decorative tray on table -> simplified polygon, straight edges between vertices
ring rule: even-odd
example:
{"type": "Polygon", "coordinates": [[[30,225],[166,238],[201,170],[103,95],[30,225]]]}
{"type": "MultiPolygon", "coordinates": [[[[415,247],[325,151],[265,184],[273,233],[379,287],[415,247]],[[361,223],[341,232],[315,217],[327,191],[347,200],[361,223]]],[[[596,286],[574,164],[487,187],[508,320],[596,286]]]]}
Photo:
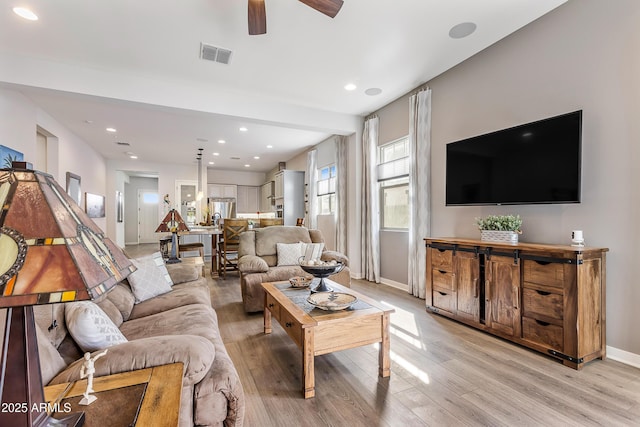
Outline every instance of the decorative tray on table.
{"type": "Polygon", "coordinates": [[[356,297],[347,293],[335,292],[317,292],[311,293],[307,300],[307,302],[315,307],[323,310],[332,311],[344,310],[350,307],[358,301],[356,297]]]}

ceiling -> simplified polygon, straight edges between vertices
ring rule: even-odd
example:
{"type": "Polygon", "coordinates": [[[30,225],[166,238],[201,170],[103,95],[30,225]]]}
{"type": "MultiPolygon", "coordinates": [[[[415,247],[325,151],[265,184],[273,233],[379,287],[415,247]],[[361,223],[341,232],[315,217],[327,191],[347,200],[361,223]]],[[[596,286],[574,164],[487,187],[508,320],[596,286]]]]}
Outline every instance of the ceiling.
{"type": "Polygon", "coordinates": [[[203,159],[210,167],[264,172],[334,134],[351,134],[361,127],[362,117],[374,111],[461,62],[565,2],[561,0],[347,0],[334,20],[295,0],[266,0],[267,35],[248,36],[246,0],[191,0],[187,2],[160,0],[115,0],[100,2],[3,0],[0,15],[0,86],[22,92],[51,116],[94,147],[106,158],[120,160],[134,171],[143,163],[194,164],[198,148],[203,148],[203,159]],[[233,51],[228,65],[199,59],[201,42],[233,51]],[[451,28],[465,22],[474,22],[478,29],[468,37],[455,39],[448,35],[451,28]],[[28,5],[39,17],[39,21],[26,21],[12,12],[12,7],[28,5]],[[373,87],[382,91],[373,97],[364,92],[373,87]],[[358,87],[350,92],[343,88],[349,82],[358,87]],[[107,127],[118,129],[115,133],[106,132],[107,127]],[[133,161],[128,152],[139,156],[133,161]]]}

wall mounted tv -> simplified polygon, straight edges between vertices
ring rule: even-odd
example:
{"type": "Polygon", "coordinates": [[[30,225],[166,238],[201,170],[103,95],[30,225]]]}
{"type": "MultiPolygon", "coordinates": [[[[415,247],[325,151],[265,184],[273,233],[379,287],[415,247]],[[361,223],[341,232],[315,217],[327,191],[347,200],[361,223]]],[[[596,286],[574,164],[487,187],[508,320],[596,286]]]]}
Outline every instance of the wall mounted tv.
{"type": "Polygon", "coordinates": [[[477,205],[579,203],[581,195],[581,132],[582,110],[446,144],[446,206],[477,205]]]}

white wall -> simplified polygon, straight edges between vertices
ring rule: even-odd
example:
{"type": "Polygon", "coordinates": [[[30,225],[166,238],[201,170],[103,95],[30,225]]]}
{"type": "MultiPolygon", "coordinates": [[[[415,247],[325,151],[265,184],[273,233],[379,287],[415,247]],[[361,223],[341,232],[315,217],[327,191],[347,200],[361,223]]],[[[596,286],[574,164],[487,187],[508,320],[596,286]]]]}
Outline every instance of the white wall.
{"type": "MultiPolygon", "coordinates": [[[[11,90],[0,88],[0,143],[25,153],[25,160],[33,162],[36,157],[36,135],[38,126],[57,138],[57,155],[49,155],[49,170],[60,185],[66,189],[66,172],[73,172],[81,177],[82,207],[84,202],[84,193],[88,192],[101,195],[106,195],[106,161],[84,141],[71,132],[21,94],[11,90]]],[[[107,218],[94,218],[94,222],[102,229],[106,231],[107,218]]]]}

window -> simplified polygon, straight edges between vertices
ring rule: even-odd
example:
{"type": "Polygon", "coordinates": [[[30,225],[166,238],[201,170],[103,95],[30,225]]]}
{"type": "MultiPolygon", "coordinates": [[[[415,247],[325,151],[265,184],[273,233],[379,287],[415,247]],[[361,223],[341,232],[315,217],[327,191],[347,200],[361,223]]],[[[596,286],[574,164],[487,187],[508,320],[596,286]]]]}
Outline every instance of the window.
{"type": "Polygon", "coordinates": [[[381,219],[381,229],[408,230],[409,226],[409,148],[408,139],[406,137],[379,147],[378,160],[378,179],[380,187],[381,219]]]}
{"type": "Polygon", "coordinates": [[[319,179],[317,183],[318,207],[318,215],[328,215],[335,212],[336,204],[335,186],[336,186],[336,165],[330,165],[323,168],[319,169],[318,174],[319,179]]]}

